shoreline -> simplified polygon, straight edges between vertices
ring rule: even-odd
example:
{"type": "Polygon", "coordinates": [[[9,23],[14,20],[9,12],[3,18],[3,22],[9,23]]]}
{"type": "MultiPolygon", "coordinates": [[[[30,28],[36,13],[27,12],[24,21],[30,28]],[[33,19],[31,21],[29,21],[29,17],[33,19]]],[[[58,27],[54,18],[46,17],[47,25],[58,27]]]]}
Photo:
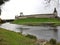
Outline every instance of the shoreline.
{"type": "Polygon", "coordinates": [[[17,24],[19,23],[12,23],[15,24],[22,25],[33,26],[60,26],[60,23],[49,23],[51,22],[47,23],[49,22],[43,23],[39,22],[41,23],[31,23],[27,22],[29,23],[17,24]]]}
{"type": "Polygon", "coordinates": [[[23,19],[16,19],[12,22],[10,23],[22,25],[34,26],[38,26],[43,25],[43,26],[47,25],[52,26],[60,26],[60,20],[57,18],[27,18],[23,19]]]}

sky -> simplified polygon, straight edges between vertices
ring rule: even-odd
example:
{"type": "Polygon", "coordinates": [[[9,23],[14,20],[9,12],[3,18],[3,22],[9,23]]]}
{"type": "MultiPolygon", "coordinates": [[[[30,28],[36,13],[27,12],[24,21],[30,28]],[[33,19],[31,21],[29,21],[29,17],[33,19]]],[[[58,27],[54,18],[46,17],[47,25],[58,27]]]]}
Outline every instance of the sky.
{"type": "MultiPolygon", "coordinates": [[[[58,1],[56,0],[54,4],[54,0],[52,0],[50,4],[44,4],[47,2],[43,0],[9,0],[11,1],[7,2],[1,6],[2,10],[2,13],[0,17],[3,19],[14,19],[16,15],[17,16],[18,15],[19,16],[21,11],[22,12],[23,12],[24,15],[36,14],[40,14],[53,13],[55,5],[56,7],[59,5],[57,5],[58,1]]],[[[59,13],[59,9],[57,8],[57,9],[59,13]]]]}

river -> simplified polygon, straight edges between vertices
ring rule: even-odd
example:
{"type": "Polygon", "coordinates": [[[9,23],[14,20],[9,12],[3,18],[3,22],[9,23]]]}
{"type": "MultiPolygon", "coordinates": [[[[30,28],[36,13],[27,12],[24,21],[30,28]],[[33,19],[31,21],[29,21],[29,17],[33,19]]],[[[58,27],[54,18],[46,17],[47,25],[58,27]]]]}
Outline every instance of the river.
{"type": "Polygon", "coordinates": [[[60,26],[53,27],[49,26],[32,26],[20,25],[8,23],[3,23],[5,24],[1,24],[0,27],[5,29],[9,29],[10,31],[21,32],[21,28],[22,30],[23,35],[24,34],[28,34],[35,35],[38,39],[42,39],[49,40],[52,38],[57,39],[55,40],[60,41],[60,26]]]}

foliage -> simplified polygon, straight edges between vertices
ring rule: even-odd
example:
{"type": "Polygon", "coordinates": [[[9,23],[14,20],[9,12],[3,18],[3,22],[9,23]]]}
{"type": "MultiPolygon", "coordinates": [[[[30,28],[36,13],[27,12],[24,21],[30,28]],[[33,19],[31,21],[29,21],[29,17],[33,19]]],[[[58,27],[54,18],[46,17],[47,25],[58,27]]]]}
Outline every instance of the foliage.
{"type": "Polygon", "coordinates": [[[52,2],[50,1],[52,0],[43,0],[46,1],[48,3],[52,2]]]}
{"type": "Polygon", "coordinates": [[[50,39],[50,41],[49,41],[51,45],[56,45],[56,43],[57,43],[55,39],[50,39]]]}
{"type": "Polygon", "coordinates": [[[4,4],[6,2],[10,0],[0,0],[0,5],[4,4]]]}
{"type": "Polygon", "coordinates": [[[26,37],[33,39],[37,39],[37,37],[33,35],[27,34],[26,37]]]}
{"type": "Polygon", "coordinates": [[[0,0],[0,16],[1,14],[1,5],[2,5],[6,2],[10,0],[0,0]]]}
{"type": "Polygon", "coordinates": [[[0,24],[3,23],[2,19],[0,17],[0,24]]]}

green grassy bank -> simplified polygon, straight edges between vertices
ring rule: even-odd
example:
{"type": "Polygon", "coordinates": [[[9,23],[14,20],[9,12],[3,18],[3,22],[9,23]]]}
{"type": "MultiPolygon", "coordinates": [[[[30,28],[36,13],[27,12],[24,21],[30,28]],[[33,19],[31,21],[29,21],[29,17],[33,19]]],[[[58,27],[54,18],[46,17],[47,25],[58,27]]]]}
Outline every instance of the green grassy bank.
{"type": "Polygon", "coordinates": [[[54,18],[26,18],[24,19],[17,19],[14,21],[12,22],[16,24],[17,24],[30,25],[40,25],[49,24],[56,25],[60,25],[60,19],[54,18]]]}
{"type": "MultiPolygon", "coordinates": [[[[28,38],[22,35],[22,34],[16,33],[17,32],[9,31],[10,30],[2,29],[2,28],[0,28],[0,45],[39,45],[44,43],[40,42],[38,40],[35,40],[28,38]],[[38,42],[37,41],[38,41],[38,42]]],[[[45,45],[53,45],[54,44],[54,45],[60,45],[60,43],[55,41],[53,38],[52,40],[45,43],[45,45]],[[51,44],[50,42],[52,42],[51,44]]]]}
{"type": "Polygon", "coordinates": [[[5,29],[0,28],[0,45],[35,45],[34,42],[34,40],[26,37],[22,35],[15,32],[9,31],[5,29]]]}

